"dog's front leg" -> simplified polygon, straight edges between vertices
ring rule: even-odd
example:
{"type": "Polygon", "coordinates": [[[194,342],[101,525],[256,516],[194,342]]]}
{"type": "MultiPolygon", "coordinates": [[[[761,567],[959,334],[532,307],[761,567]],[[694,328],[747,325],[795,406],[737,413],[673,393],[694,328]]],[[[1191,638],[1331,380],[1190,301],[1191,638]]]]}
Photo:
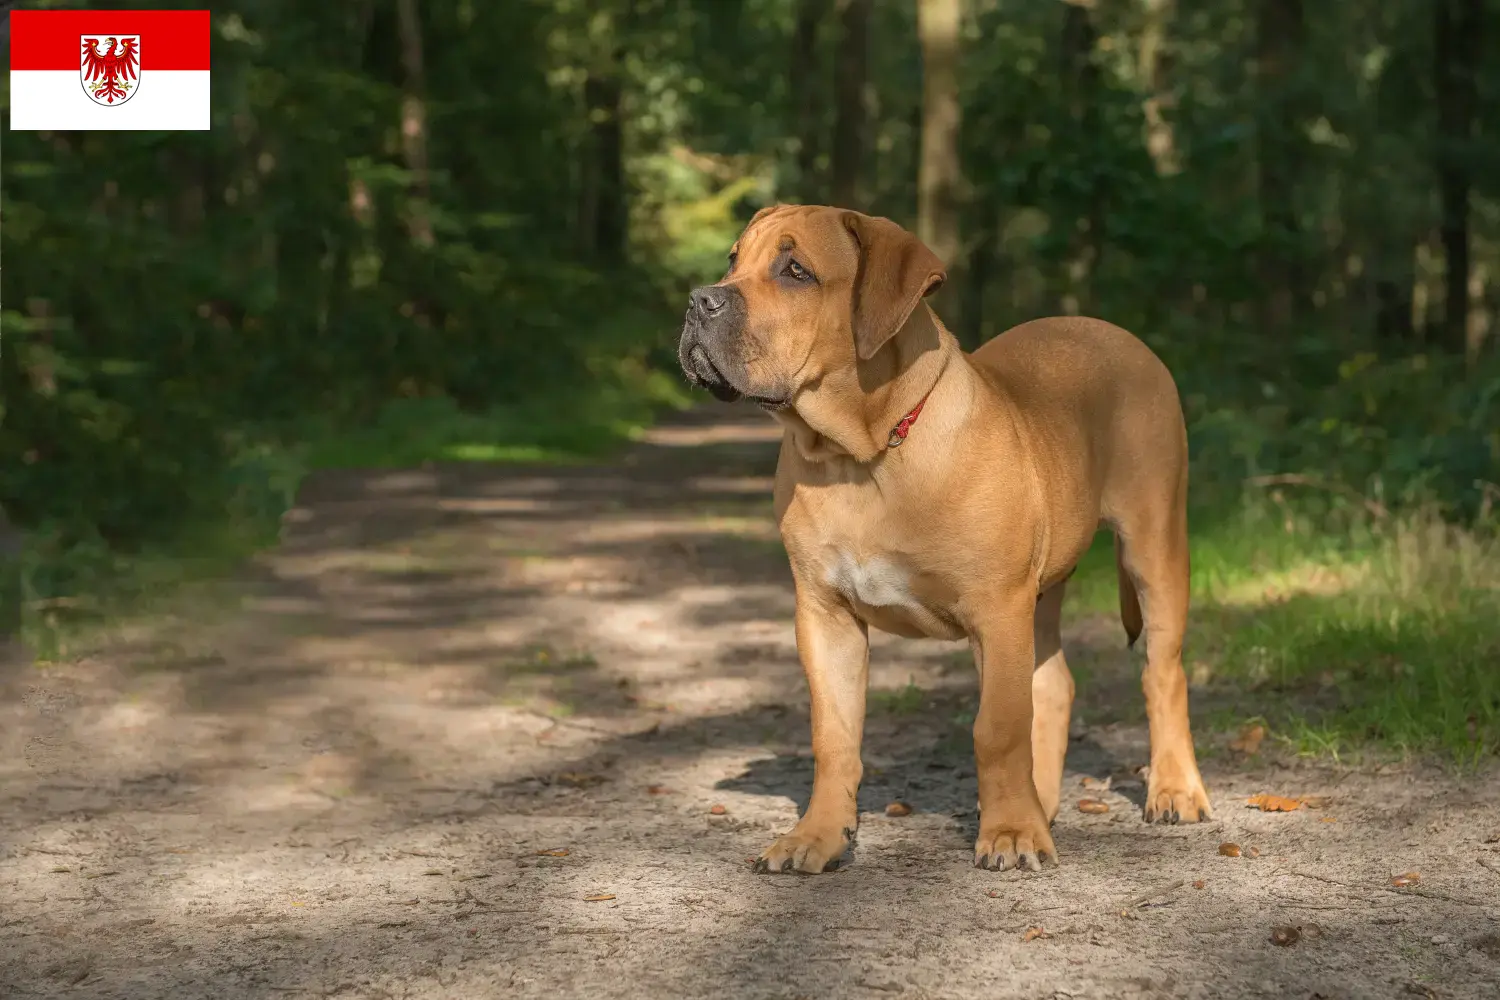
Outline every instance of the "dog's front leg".
{"type": "Polygon", "coordinates": [[[795,871],[815,874],[835,867],[853,839],[858,819],[856,796],[862,775],[861,748],[868,676],[868,628],[834,595],[810,595],[799,591],[796,613],[796,641],[810,690],[812,740],[815,768],[810,805],[792,831],[776,840],[757,860],[757,870],[764,872],[795,871]]]}
{"type": "Polygon", "coordinates": [[[1034,782],[1032,745],[1035,594],[1025,589],[988,601],[972,637],[980,678],[980,703],[974,726],[974,742],[979,787],[980,831],[975,847],[974,865],[982,868],[1040,870],[1042,858],[1058,861],[1047,818],[1034,782]]]}

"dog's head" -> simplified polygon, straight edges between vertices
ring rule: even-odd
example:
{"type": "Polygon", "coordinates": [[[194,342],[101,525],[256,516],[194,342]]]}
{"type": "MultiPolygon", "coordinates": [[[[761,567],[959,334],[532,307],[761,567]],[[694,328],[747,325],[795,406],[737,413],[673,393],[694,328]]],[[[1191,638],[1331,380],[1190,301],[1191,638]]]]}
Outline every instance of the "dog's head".
{"type": "Polygon", "coordinates": [[[937,289],[947,277],[942,261],[918,238],[891,221],[841,209],[818,206],[777,206],[759,211],[729,251],[727,274],[717,283],[692,291],[679,346],[679,359],[688,379],[724,401],[747,397],[774,411],[792,404],[800,390],[831,373],[851,369],[876,356],[907,323],[923,298],[937,289]]]}

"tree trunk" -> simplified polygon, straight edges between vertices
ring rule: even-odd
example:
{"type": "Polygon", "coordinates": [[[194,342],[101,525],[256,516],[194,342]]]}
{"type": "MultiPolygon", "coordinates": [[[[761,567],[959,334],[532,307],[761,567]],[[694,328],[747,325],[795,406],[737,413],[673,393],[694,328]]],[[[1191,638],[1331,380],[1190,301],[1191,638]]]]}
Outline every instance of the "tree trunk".
{"type": "Polygon", "coordinates": [[[959,203],[961,178],[959,142],[961,111],[958,83],[960,0],[918,0],[918,23],[922,54],[923,84],[923,109],[918,186],[918,236],[950,267],[960,264],[959,203]]]}
{"type": "Polygon", "coordinates": [[[828,0],[797,0],[795,29],[789,77],[795,106],[796,164],[796,194],[803,203],[815,203],[821,200],[823,186],[818,171],[818,158],[821,151],[823,130],[823,96],[825,89],[821,77],[818,44],[820,29],[828,11],[828,0]]]}
{"type": "Polygon", "coordinates": [[[1258,135],[1259,195],[1262,229],[1257,268],[1262,287],[1260,321],[1264,335],[1285,337],[1292,333],[1295,322],[1306,313],[1306,286],[1296,259],[1300,231],[1295,204],[1301,171],[1303,146],[1298,130],[1301,107],[1299,76],[1305,32],[1303,0],[1259,0],[1257,23],[1257,68],[1260,101],[1258,135]]]}
{"type": "Polygon", "coordinates": [[[1142,104],[1146,147],[1160,176],[1172,176],[1180,170],[1173,129],[1165,114],[1176,101],[1171,93],[1170,64],[1168,49],[1169,26],[1174,12],[1174,0],[1144,0],[1145,20],[1140,36],[1138,75],[1147,96],[1142,104]]]}
{"type": "Polygon", "coordinates": [[[421,24],[416,0],[397,0],[397,8],[404,79],[401,130],[404,157],[411,176],[407,214],[408,230],[414,242],[422,246],[431,246],[434,240],[430,214],[431,189],[427,147],[427,127],[425,97],[425,78],[421,24]]]}
{"type": "Polygon", "coordinates": [[[864,95],[867,76],[867,54],[871,0],[837,0],[841,33],[835,61],[835,118],[831,164],[832,204],[857,210],[863,208],[860,169],[865,152],[866,113],[864,95]]]}
{"type": "Polygon", "coordinates": [[[959,214],[962,178],[959,142],[962,112],[958,82],[961,0],[918,0],[917,18],[922,56],[923,91],[918,178],[917,234],[948,267],[948,284],[934,303],[948,327],[968,345],[975,341],[966,323],[967,286],[962,274],[963,267],[959,214]]]}
{"type": "Polygon", "coordinates": [[[598,66],[588,72],[583,85],[584,102],[590,124],[589,143],[580,203],[580,234],[584,252],[602,263],[613,265],[622,263],[627,253],[628,209],[624,163],[622,104],[623,93],[622,78],[626,41],[635,15],[635,0],[626,0],[623,18],[612,19],[606,41],[607,48],[598,66]]]}
{"type": "MultiPolygon", "coordinates": [[[[1084,149],[1088,138],[1100,133],[1099,114],[1100,72],[1093,55],[1098,35],[1091,17],[1092,0],[1066,0],[1060,50],[1060,78],[1075,136],[1074,149],[1084,149]]],[[[1069,313],[1090,312],[1093,299],[1092,282],[1100,261],[1105,238],[1104,228],[1105,190],[1103,177],[1095,163],[1088,159],[1082,166],[1091,173],[1084,214],[1080,220],[1070,216],[1059,221],[1071,227],[1073,247],[1067,264],[1063,310],[1069,313]]]]}
{"type": "Polygon", "coordinates": [[[1444,306],[1442,314],[1443,344],[1448,350],[1460,353],[1467,350],[1471,259],[1469,208],[1472,174],[1468,161],[1478,99],[1476,79],[1479,59],[1483,0],[1431,0],[1434,17],[1434,89],[1437,107],[1435,162],[1441,206],[1440,229],[1445,263],[1444,306]]]}

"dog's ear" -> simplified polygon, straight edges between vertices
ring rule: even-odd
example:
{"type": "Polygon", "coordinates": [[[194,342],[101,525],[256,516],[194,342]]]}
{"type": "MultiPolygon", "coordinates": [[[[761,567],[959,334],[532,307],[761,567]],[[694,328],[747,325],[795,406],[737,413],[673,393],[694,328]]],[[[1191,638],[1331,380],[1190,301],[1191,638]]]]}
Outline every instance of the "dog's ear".
{"type": "Polygon", "coordinates": [[[935,253],[913,234],[887,219],[846,212],[841,219],[859,246],[859,264],[852,298],[852,322],[858,357],[863,360],[873,357],[885,343],[901,329],[921,300],[941,287],[947,277],[945,266],[935,253]]]}

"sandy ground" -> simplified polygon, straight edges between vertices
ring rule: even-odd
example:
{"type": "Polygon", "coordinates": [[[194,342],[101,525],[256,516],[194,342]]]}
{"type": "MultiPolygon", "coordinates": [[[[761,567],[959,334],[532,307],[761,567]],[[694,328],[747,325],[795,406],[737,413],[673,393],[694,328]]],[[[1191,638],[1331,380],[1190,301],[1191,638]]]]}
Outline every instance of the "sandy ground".
{"type": "Polygon", "coordinates": [[[960,646],[887,640],[877,643],[862,822],[852,863],[833,875],[755,876],[748,860],[793,822],[811,783],[805,689],[792,644],[790,581],[768,512],[775,430],[755,412],[720,407],[680,417],[607,468],[525,469],[465,466],[314,477],[290,516],[281,548],[178,614],[130,628],[79,663],[6,669],[0,716],[0,996],[229,998],[362,997],[1500,997],[1500,783],[1493,774],[1461,781],[1422,763],[1366,770],[1231,754],[1221,736],[1199,738],[1218,820],[1196,828],[1143,825],[1135,769],[1147,759],[1135,671],[1116,622],[1072,621],[1067,652],[1083,681],[1057,838],[1063,866],[1032,876],[972,869],[974,774],[966,737],[975,679],[960,646]],[[1244,806],[1254,792],[1325,797],[1318,807],[1271,815],[1244,806]],[[1273,926],[1301,927],[1295,944],[1273,944],[1273,926]],[[1107,802],[1107,814],[1078,812],[1084,793],[1107,802]],[[1114,779],[1103,794],[1080,788],[1082,776],[1114,779]],[[910,802],[911,816],[886,816],[892,800],[910,802]],[[1401,889],[1391,877],[1410,870],[1421,880],[1401,889]],[[1226,840],[1243,845],[1238,859],[1218,854],[1226,840]]]}

